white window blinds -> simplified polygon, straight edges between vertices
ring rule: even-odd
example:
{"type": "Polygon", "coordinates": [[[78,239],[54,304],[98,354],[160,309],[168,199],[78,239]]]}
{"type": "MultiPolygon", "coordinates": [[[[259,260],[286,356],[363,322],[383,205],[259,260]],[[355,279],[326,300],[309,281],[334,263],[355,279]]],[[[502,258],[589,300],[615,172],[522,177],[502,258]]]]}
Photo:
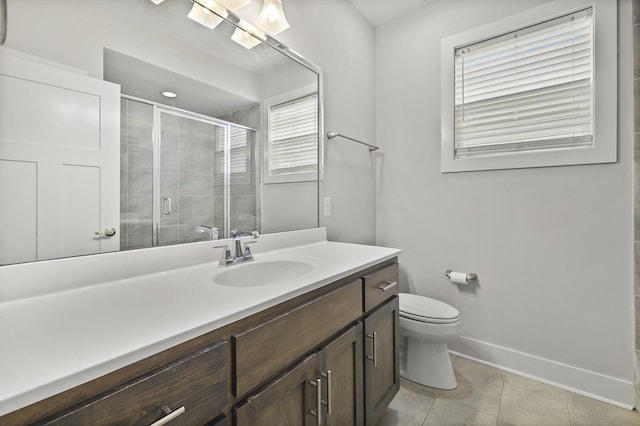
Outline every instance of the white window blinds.
{"type": "Polygon", "coordinates": [[[481,155],[522,151],[588,146],[593,145],[592,58],[592,8],[584,10],[494,38],[455,49],[455,157],[460,158],[481,155]]]}
{"type": "Polygon", "coordinates": [[[318,151],[318,109],[317,94],[307,96],[269,107],[270,136],[269,163],[269,175],[275,175],[311,171],[315,171],[317,167],[318,151]]]}
{"type": "MultiPolygon", "coordinates": [[[[228,167],[229,172],[233,174],[247,173],[247,166],[249,150],[249,142],[250,131],[241,127],[229,126],[230,148],[230,163],[228,167]]],[[[227,127],[218,127],[216,134],[216,173],[224,173],[224,138],[227,127]]]]}

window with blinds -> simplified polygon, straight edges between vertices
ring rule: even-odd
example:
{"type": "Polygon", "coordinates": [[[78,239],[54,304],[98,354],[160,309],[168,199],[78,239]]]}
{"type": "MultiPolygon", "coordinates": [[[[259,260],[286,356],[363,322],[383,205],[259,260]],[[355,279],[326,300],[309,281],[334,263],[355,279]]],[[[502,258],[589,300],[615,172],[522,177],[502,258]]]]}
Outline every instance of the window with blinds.
{"type": "Polygon", "coordinates": [[[580,11],[480,42],[455,48],[454,157],[460,158],[525,151],[580,147],[590,147],[594,144],[593,129],[593,12],[591,7],[580,11]]]}
{"type": "MultiPolygon", "coordinates": [[[[230,148],[230,162],[228,170],[232,174],[242,174],[248,171],[247,163],[250,152],[249,147],[249,139],[251,135],[251,131],[241,127],[237,127],[233,126],[229,126],[230,148]]],[[[224,138],[227,127],[220,127],[216,129],[216,155],[215,159],[216,165],[216,173],[224,173],[224,138]]]]}
{"type": "Polygon", "coordinates": [[[317,171],[318,157],[318,107],[317,94],[313,94],[275,105],[269,106],[269,175],[273,176],[304,172],[317,171]]]}

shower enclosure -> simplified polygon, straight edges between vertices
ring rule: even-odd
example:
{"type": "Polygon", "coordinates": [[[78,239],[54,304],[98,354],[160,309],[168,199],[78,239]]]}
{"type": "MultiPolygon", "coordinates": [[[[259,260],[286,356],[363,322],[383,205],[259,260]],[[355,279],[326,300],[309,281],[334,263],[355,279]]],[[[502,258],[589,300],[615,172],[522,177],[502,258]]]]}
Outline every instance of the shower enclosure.
{"type": "Polygon", "coordinates": [[[123,97],[121,103],[121,250],[125,250],[200,241],[210,238],[209,234],[196,232],[196,226],[201,225],[219,228],[219,238],[227,238],[231,229],[259,230],[257,178],[257,132],[250,127],[137,99],[123,97]]]}

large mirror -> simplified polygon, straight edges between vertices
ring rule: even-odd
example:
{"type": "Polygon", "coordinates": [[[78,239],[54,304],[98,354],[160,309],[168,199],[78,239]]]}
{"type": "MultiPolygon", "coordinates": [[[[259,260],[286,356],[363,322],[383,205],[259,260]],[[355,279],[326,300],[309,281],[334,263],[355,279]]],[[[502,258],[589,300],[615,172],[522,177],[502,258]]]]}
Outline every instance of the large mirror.
{"type": "Polygon", "coordinates": [[[267,233],[318,227],[318,186],[321,164],[321,86],[319,69],[266,34],[261,41],[244,32],[251,44],[242,46],[231,39],[242,17],[249,20],[256,16],[262,1],[228,15],[212,29],[188,17],[195,7],[206,3],[187,0],[166,0],[157,5],[148,0],[115,1],[111,0],[8,0],[8,33],[0,55],[0,265],[123,250],[128,250],[228,237],[232,229],[252,230],[267,233]],[[162,92],[173,92],[176,97],[166,97],[162,92]]]}

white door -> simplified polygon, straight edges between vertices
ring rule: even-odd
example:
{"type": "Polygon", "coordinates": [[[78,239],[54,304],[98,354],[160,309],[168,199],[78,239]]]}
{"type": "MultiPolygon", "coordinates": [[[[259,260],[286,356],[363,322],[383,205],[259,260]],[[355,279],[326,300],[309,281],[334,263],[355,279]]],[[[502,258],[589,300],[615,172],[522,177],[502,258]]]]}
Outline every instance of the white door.
{"type": "Polygon", "coordinates": [[[43,63],[38,63],[0,51],[0,265],[119,250],[120,110],[120,89],[118,85],[89,77],[43,63]],[[117,230],[114,236],[104,235],[108,227],[117,230]]]}

